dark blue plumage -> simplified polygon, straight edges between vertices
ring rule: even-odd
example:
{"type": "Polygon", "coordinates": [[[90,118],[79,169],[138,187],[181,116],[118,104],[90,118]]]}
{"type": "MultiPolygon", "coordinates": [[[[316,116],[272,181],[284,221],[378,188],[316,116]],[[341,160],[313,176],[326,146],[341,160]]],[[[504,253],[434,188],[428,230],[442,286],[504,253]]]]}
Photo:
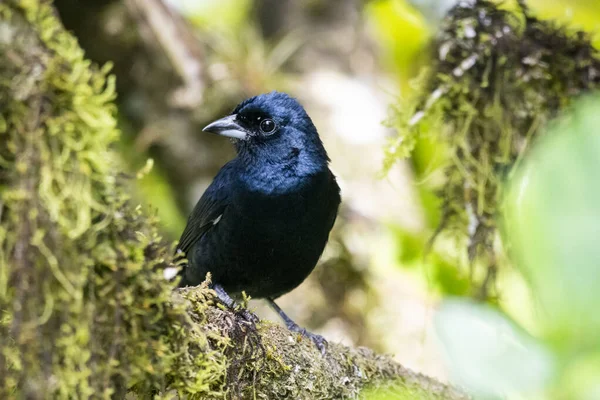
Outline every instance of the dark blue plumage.
{"type": "Polygon", "coordinates": [[[322,253],[335,219],[340,201],[339,187],[328,166],[329,159],[315,127],[303,108],[296,100],[283,93],[273,92],[248,99],[238,105],[231,115],[209,125],[203,130],[234,138],[238,155],[221,169],[194,209],[180,240],[179,249],[187,256],[189,264],[182,272],[181,286],[197,285],[205,279],[207,271],[211,273],[214,287],[221,298],[227,302],[232,302],[227,293],[234,295],[243,291],[255,298],[266,298],[285,320],[289,328],[306,334],[322,349],[324,340],[299,328],[272,302],[275,298],[295,288],[310,274],[322,253]]]}

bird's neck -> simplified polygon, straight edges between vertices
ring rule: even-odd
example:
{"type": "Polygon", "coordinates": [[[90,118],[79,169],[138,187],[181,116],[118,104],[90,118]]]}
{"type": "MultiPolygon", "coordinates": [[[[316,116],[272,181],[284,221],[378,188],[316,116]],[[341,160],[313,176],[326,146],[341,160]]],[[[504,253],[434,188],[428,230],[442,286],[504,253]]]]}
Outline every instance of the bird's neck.
{"type": "Polygon", "coordinates": [[[262,155],[244,156],[240,154],[238,158],[242,166],[242,172],[239,177],[241,186],[246,189],[267,194],[278,194],[291,192],[300,189],[305,185],[310,182],[312,178],[328,169],[327,160],[320,157],[316,157],[305,150],[301,151],[292,149],[286,157],[274,157],[267,154],[262,155]]]}

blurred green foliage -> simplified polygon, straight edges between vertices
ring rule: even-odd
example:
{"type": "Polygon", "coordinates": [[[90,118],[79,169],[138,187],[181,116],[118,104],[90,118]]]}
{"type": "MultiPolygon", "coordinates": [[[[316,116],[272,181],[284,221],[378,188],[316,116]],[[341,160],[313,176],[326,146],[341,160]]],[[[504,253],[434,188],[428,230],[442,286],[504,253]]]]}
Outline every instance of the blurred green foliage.
{"type": "MultiPolygon", "coordinates": [[[[145,194],[151,196],[152,201],[151,206],[159,217],[161,227],[169,237],[178,237],[185,226],[186,218],[176,203],[172,188],[168,183],[166,178],[160,169],[154,165],[153,159],[148,159],[146,164],[138,173],[137,188],[142,198],[145,194]]],[[[135,199],[143,202],[149,199],[135,199]]]]}
{"type": "Polygon", "coordinates": [[[447,301],[437,316],[437,325],[440,337],[448,355],[453,376],[476,393],[476,398],[491,399],[507,395],[511,398],[536,399],[597,399],[600,394],[600,316],[597,308],[600,303],[600,292],[597,287],[600,280],[600,182],[597,177],[600,166],[600,96],[579,101],[570,112],[553,125],[516,171],[506,198],[506,217],[503,226],[503,239],[509,246],[517,267],[526,278],[534,301],[522,307],[532,307],[536,312],[536,338],[532,337],[500,313],[485,306],[457,300],[447,301]]]}
{"type": "Polygon", "coordinates": [[[389,227],[397,242],[396,258],[400,267],[406,269],[415,270],[421,275],[426,277],[429,288],[434,294],[445,295],[468,296],[471,288],[471,281],[468,270],[457,267],[455,256],[442,251],[427,251],[429,244],[429,238],[425,232],[414,232],[406,230],[396,226],[389,227]]]}
{"type": "Polygon", "coordinates": [[[206,0],[202,1],[186,0],[178,0],[177,2],[183,11],[194,24],[208,30],[227,31],[235,27],[242,26],[247,20],[252,4],[251,0],[206,0]]]}
{"type": "MultiPolygon", "coordinates": [[[[397,242],[397,258],[399,267],[419,270],[426,279],[430,288],[435,292],[441,294],[467,295],[470,290],[469,273],[456,267],[457,261],[454,256],[433,249],[428,253],[429,241],[441,219],[440,202],[434,191],[441,175],[440,168],[443,164],[446,150],[444,145],[432,135],[423,134],[415,143],[409,162],[415,176],[417,196],[425,217],[425,230],[417,232],[390,224],[390,229],[397,242]]],[[[429,59],[428,47],[435,27],[428,25],[424,16],[413,6],[403,0],[380,0],[369,2],[364,13],[373,27],[374,35],[380,48],[382,67],[395,77],[402,97],[410,97],[420,86],[425,75],[417,76],[429,59]]],[[[400,112],[393,107],[393,113],[400,112]]]]}
{"type": "MultiPolygon", "coordinates": [[[[186,218],[178,206],[173,190],[160,167],[155,164],[153,159],[149,158],[147,153],[138,150],[131,135],[123,134],[116,145],[121,155],[121,158],[127,166],[127,171],[133,171],[137,170],[137,175],[133,185],[134,192],[133,196],[139,203],[148,205],[153,208],[160,221],[161,229],[170,237],[176,238],[182,231],[185,226],[186,218]]],[[[132,132],[133,128],[122,118],[119,122],[122,130],[126,132],[132,132]]]]}
{"type": "Polygon", "coordinates": [[[434,400],[440,397],[431,394],[423,389],[408,388],[405,384],[398,382],[376,387],[369,388],[363,391],[358,399],[363,400],[434,400]]]}
{"type": "Polygon", "coordinates": [[[370,20],[377,43],[381,47],[382,61],[384,66],[397,77],[397,81],[402,89],[408,89],[409,81],[417,72],[420,66],[419,60],[425,61],[422,51],[429,41],[430,31],[423,16],[412,6],[404,0],[377,0],[369,2],[365,8],[365,16],[370,20]]]}
{"type": "MultiPolygon", "coordinates": [[[[302,33],[292,30],[277,41],[268,41],[262,36],[258,21],[253,14],[253,2],[249,0],[212,0],[203,2],[189,2],[187,16],[198,29],[201,34],[201,39],[207,47],[206,62],[212,69],[213,83],[207,90],[205,103],[212,108],[218,104],[236,99],[235,103],[242,98],[273,90],[287,90],[291,76],[284,73],[282,67],[299,48],[304,41],[302,33]]],[[[184,10],[188,2],[183,1],[184,10]]],[[[216,111],[223,111],[217,107],[216,111]]]]}
{"type": "Polygon", "coordinates": [[[542,336],[562,355],[568,356],[600,350],[600,314],[597,307],[600,302],[600,292],[597,287],[600,282],[600,247],[597,242],[600,237],[600,182],[596,175],[600,168],[600,97],[581,102],[576,109],[553,127],[548,138],[534,151],[518,173],[509,198],[506,219],[506,241],[513,246],[513,253],[519,267],[534,291],[536,298],[542,336]]]}
{"type": "Polygon", "coordinates": [[[529,0],[528,3],[537,14],[542,18],[548,19],[551,18],[589,32],[593,34],[593,42],[596,47],[600,49],[600,3],[596,0],[557,0],[553,1],[541,0],[529,0]]]}
{"type": "Polygon", "coordinates": [[[525,393],[529,396],[538,395],[549,383],[556,368],[555,359],[550,351],[500,312],[490,306],[466,300],[446,299],[436,315],[436,325],[439,338],[444,346],[445,354],[452,378],[455,382],[468,390],[475,399],[492,399],[511,398],[516,394],[525,393]]]}

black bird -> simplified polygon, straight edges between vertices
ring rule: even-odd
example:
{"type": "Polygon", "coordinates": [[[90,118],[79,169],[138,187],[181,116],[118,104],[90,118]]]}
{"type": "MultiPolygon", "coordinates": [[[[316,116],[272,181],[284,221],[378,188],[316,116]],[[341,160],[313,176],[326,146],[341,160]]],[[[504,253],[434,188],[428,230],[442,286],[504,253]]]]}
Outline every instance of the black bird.
{"type": "Polygon", "coordinates": [[[275,299],[297,287],[311,273],[322,253],[335,220],[341,199],[339,186],[328,166],[329,158],[312,121],[298,101],[284,93],[272,92],[250,98],[239,104],[231,114],[206,126],[203,131],[233,138],[238,156],[222,167],[191,213],[177,249],[187,257],[189,263],[182,271],[180,286],[198,285],[205,279],[207,272],[211,272],[213,288],[224,303],[231,307],[235,304],[229,294],[235,296],[244,291],[253,298],[265,298],[292,331],[299,332],[313,340],[321,351],[325,350],[326,341],[320,336],[303,330],[276,305],[275,299]]]}

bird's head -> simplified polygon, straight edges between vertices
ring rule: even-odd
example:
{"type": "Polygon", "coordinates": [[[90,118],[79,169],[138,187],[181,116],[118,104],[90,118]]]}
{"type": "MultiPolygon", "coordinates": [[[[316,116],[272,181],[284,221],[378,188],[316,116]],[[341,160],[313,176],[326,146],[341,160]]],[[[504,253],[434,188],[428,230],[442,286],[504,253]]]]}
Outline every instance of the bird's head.
{"type": "Polygon", "coordinates": [[[312,121],[300,103],[295,99],[284,93],[274,91],[269,93],[256,96],[245,100],[236,107],[231,114],[206,126],[203,131],[214,133],[234,139],[239,156],[251,163],[265,161],[271,164],[277,164],[295,162],[299,161],[304,164],[327,164],[328,158],[317,131],[312,121]]]}

